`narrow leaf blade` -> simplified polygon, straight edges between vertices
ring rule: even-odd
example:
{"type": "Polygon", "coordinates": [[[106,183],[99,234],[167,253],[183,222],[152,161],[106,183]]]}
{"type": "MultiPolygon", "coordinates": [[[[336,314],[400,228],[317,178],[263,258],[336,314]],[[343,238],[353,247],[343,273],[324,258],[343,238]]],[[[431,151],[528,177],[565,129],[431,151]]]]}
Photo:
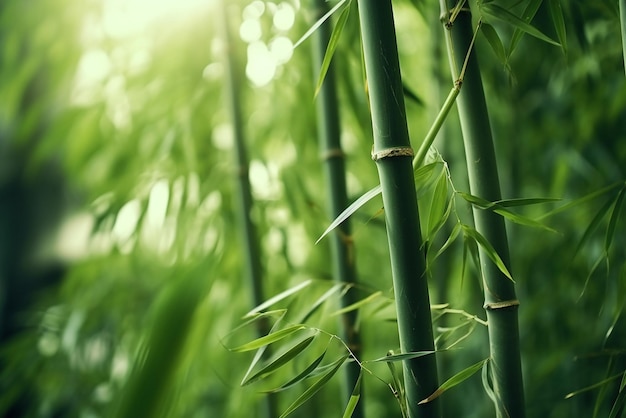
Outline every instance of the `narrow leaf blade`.
{"type": "Polygon", "coordinates": [[[446,391],[459,384],[475,374],[478,370],[482,369],[485,364],[489,359],[487,358],[476,363],[463,370],[452,377],[446,381],[432,394],[418,403],[419,405],[427,403],[439,397],[446,391]]]}
{"type": "Polygon", "coordinates": [[[301,406],[319,391],[336,373],[348,357],[348,355],[344,355],[331,364],[332,367],[327,370],[318,380],[303,393],[281,414],[280,418],[284,418],[289,415],[301,406]]]}
{"type": "Polygon", "coordinates": [[[240,352],[251,351],[265,346],[278,341],[287,337],[299,331],[307,328],[305,325],[299,324],[297,325],[293,325],[278,331],[274,332],[262,337],[256,339],[247,343],[231,349],[229,350],[235,352],[240,352]]]}
{"type": "Polygon", "coordinates": [[[324,232],[316,242],[316,244],[320,242],[324,237],[342,223],[355,212],[365,204],[378,195],[382,192],[382,188],[379,184],[373,188],[365,193],[354,202],[335,219],[324,232]]]}
{"type": "Polygon", "coordinates": [[[526,33],[539,39],[556,46],[562,46],[560,44],[549,37],[533,26],[504,8],[494,3],[483,4],[481,8],[482,13],[492,18],[505,22],[526,33]]]}
{"type": "Polygon", "coordinates": [[[332,32],[322,63],[315,92],[315,97],[319,93],[333,57],[342,32],[350,12],[350,5],[348,4],[342,11],[332,32]]]}

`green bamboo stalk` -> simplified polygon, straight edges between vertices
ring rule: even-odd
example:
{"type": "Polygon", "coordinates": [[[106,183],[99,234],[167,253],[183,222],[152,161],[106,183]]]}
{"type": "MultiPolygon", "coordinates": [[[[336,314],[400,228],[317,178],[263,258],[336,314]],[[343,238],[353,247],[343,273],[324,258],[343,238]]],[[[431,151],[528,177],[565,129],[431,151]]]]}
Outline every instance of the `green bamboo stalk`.
{"type": "Polygon", "coordinates": [[[626,74],[626,0],[619,0],[619,15],[620,25],[622,29],[622,49],[624,56],[624,71],[626,74]]]}
{"type": "MultiPolygon", "coordinates": [[[[324,165],[329,206],[328,211],[330,219],[334,219],[341,214],[348,202],[345,174],[345,158],[341,147],[339,111],[337,97],[334,66],[331,61],[317,96],[316,105],[320,154],[324,160],[324,165]]],[[[350,284],[356,283],[357,279],[354,248],[351,238],[351,226],[348,219],[337,227],[330,238],[334,279],[339,282],[350,284]]],[[[355,357],[360,358],[361,350],[361,341],[357,323],[358,311],[353,310],[342,315],[340,327],[341,337],[347,344],[355,357]]],[[[327,46],[330,40],[332,29],[331,22],[328,20],[317,29],[314,36],[313,59],[317,79],[322,66],[327,46]]],[[[360,365],[356,362],[349,362],[346,367],[344,387],[344,400],[348,402],[361,373],[360,365]]],[[[314,4],[316,20],[324,16],[328,11],[328,3],[324,0],[314,0],[314,4]]],[[[356,292],[352,289],[342,296],[340,303],[342,308],[357,302],[356,292]]],[[[361,399],[352,414],[352,418],[360,418],[364,416],[363,397],[361,393],[361,399]]]]}
{"type": "MultiPolygon", "coordinates": [[[[480,255],[481,268],[484,284],[485,307],[487,314],[490,345],[491,367],[496,406],[497,416],[515,418],[524,417],[525,413],[518,326],[518,301],[516,296],[514,282],[506,277],[481,248],[480,255]]],[[[457,102],[465,146],[469,180],[471,193],[489,201],[501,200],[501,195],[494,147],[480,71],[476,55],[472,53],[468,58],[462,92],[459,96],[457,102]]],[[[450,31],[449,55],[453,77],[457,76],[457,70],[455,63],[465,62],[467,51],[471,48],[473,36],[470,10],[462,9],[453,23],[446,22],[446,30],[450,31]]],[[[492,245],[510,271],[510,258],[504,219],[496,213],[474,208],[475,227],[492,245]]],[[[441,0],[442,16],[448,16],[447,8],[445,0],[441,0]]]]}
{"type": "MultiPolygon", "coordinates": [[[[241,235],[240,239],[244,248],[243,254],[245,258],[246,273],[252,293],[251,297],[253,306],[257,306],[264,302],[263,285],[263,270],[256,228],[250,216],[253,206],[253,201],[249,177],[249,168],[242,117],[241,92],[240,87],[245,81],[238,55],[240,49],[235,48],[229,26],[229,17],[226,9],[228,1],[222,0],[223,20],[223,33],[225,44],[226,81],[225,86],[231,121],[233,127],[235,163],[237,178],[237,195],[239,211],[239,219],[241,235]]],[[[265,405],[265,415],[270,418],[276,416],[275,395],[267,395],[265,405]]],[[[266,335],[270,329],[268,321],[258,321],[257,332],[259,336],[266,335]]]]}
{"type": "MultiPolygon", "coordinates": [[[[425,258],[422,248],[421,235],[412,163],[412,152],[409,139],[391,0],[358,0],[366,72],[369,88],[374,140],[372,155],[377,164],[382,189],[397,311],[401,352],[432,351],[434,347],[425,258]]],[[[441,415],[439,401],[419,404],[438,388],[436,356],[431,355],[403,361],[405,389],[409,417],[437,417],[441,415]]]]}

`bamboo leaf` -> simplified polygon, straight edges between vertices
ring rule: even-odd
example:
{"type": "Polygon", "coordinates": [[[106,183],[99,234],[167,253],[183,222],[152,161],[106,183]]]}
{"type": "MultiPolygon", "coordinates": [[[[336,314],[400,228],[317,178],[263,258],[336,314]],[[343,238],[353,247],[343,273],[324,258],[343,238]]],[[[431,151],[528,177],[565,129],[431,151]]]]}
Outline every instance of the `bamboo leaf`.
{"type": "Polygon", "coordinates": [[[347,290],[351,285],[342,283],[337,283],[328,290],[314,302],[309,309],[303,316],[299,323],[305,323],[309,319],[312,314],[316,312],[319,307],[327,300],[336,293],[343,289],[347,290]]]}
{"type": "Polygon", "coordinates": [[[332,32],[322,63],[315,92],[315,97],[319,93],[331,62],[339,40],[349,14],[350,8],[349,2],[346,7],[342,11],[332,32]]]}
{"type": "Polygon", "coordinates": [[[487,358],[463,370],[452,377],[446,381],[432,394],[418,403],[421,405],[430,402],[435,399],[442,395],[444,392],[461,383],[473,375],[485,365],[489,358],[487,358]]]}
{"type": "Polygon", "coordinates": [[[507,59],[505,50],[502,41],[493,27],[493,26],[487,23],[483,23],[480,28],[483,34],[490,45],[496,56],[501,63],[506,63],[507,59]]]}
{"type": "Polygon", "coordinates": [[[463,230],[466,236],[467,236],[476,242],[483,249],[485,253],[504,275],[512,281],[514,281],[508,269],[505,265],[501,258],[490,243],[486,239],[483,235],[473,228],[467,225],[463,225],[463,230]]]}
{"type": "Polygon", "coordinates": [[[562,199],[554,198],[517,198],[511,199],[499,200],[493,203],[499,206],[504,207],[510,207],[525,206],[539,204],[555,202],[559,201],[562,199]]]}
{"type": "Polygon", "coordinates": [[[448,194],[448,181],[445,176],[441,176],[433,193],[433,196],[429,212],[428,223],[428,227],[427,229],[428,233],[426,241],[430,241],[430,238],[433,237],[439,228],[448,219],[445,215],[449,197],[448,194]]]}
{"type": "Polygon", "coordinates": [[[303,393],[281,414],[280,418],[284,418],[293,412],[301,406],[319,391],[336,373],[348,357],[348,355],[344,355],[331,364],[331,368],[323,374],[321,378],[318,380],[303,393]]]}
{"type": "Polygon", "coordinates": [[[461,197],[476,207],[494,212],[517,224],[544,229],[552,232],[556,232],[555,230],[542,223],[511,211],[505,208],[505,206],[518,206],[542,203],[553,201],[553,199],[519,199],[503,200],[495,202],[491,202],[476,196],[462,192],[457,192],[461,197]]]}
{"type": "Polygon", "coordinates": [[[290,361],[307,348],[317,335],[316,333],[298,342],[274,359],[252,376],[241,382],[241,386],[244,386],[254,382],[267,376],[290,361]]]}
{"type": "MultiPolygon", "coordinates": [[[[489,3],[487,4],[483,4],[481,8],[481,12],[488,17],[494,18],[509,24],[522,31],[541,40],[556,46],[562,46],[560,44],[538,30],[538,29],[512,13],[506,9],[494,3],[489,3]]],[[[509,56],[510,54],[512,51],[509,51],[509,56]]]]}
{"type": "Polygon", "coordinates": [[[331,316],[335,316],[344,314],[358,309],[365,305],[370,303],[382,295],[382,291],[378,291],[365,298],[350,305],[338,310],[334,312],[331,316]]]}
{"type": "Polygon", "coordinates": [[[458,236],[462,228],[460,223],[456,223],[446,241],[433,257],[433,261],[439,257],[456,239],[458,236]]]}
{"type": "Polygon", "coordinates": [[[349,0],[341,0],[323,16],[310,28],[305,33],[294,45],[293,48],[294,49],[304,42],[307,39],[331,16],[349,0]]]}
{"type": "Polygon", "coordinates": [[[406,97],[415,103],[419,106],[424,106],[424,101],[412,90],[405,84],[403,82],[403,92],[405,96],[406,97]]]}
{"type": "Polygon", "coordinates": [[[560,0],[549,0],[550,11],[551,15],[559,41],[562,46],[563,52],[567,54],[567,47],[566,30],[564,17],[560,0]]]}
{"type": "Polygon", "coordinates": [[[565,397],[565,399],[571,398],[580,394],[603,386],[623,376],[623,372],[618,374],[614,375],[604,379],[596,383],[586,387],[573,392],[568,393],[565,397]]]}
{"type": "MultiPolygon", "coordinates": [[[[540,6],[543,0],[532,0],[528,2],[528,3],[521,16],[524,22],[530,23],[534,17],[540,6]]],[[[516,29],[514,32],[509,45],[509,49],[507,57],[511,56],[524,33],[521,29],[516,29]]]]}
{"type": "Polygon", "coordinates": [[[342,418],[348,418],[352,417],[352,415],[360,399],[361,391],[362,369],[361,369],[358,377],[347,405],[342,418]]]}
{"type": "Polygon", "coordinates": [[[619,414],[624,410],[624,406],[626,402],[626,389],[625,391],[626,383],[626,372],[624,372],[622,376],[622,380],[620,384],[620,388],[617,396],[610,411],[609,418],[618,418],[619,414]]]}
{"type": "MultiPolygon", "coordinates": [[[[406,404],[404,391],[401,376],[396,367],[394,362],[390,361],[391,362],[386,362],[392,376],[392,381],[390,384],[390,386],[399,403],[403,418],[407,418],[408,414],[406,410],[406,404]]],[[[394,353],[393,350],[389,350],[386,357],[393,357],[394,353]]]]}
{"type": "Polygon", "coordinates": [[[282,300],[298,292],[311,284],[312,280],[309,279],[278,294],[269,299],[265,302],[259,305],[245,315],[244,318],[247,318],[253,316],[259,312],[264,310],[268,307],[273,305],[282,300]]]}
{"type": "Polygon", "coordinates": [[[619,218],[623,204],[624,200],[624,193],[626,188],[622,188],[616,197],[614,206],[612,211],[607,229],[605,240],[605,251],[608,253],[613,240],[614,235],[617,222],[619,218]]]}
{"type": "Polygon", "coordinates": [[[378,185],[373,188],[364,194],[360,197],[354,202],[335,219],[318,239],[315,244],[319,243],[324,237],[342,223],[355,212],[365,204],[378,195],[383,191],[380,185],[378,185]]]}
{"type": "Polygon", "coordinates": [[[307,328],[305,325],[300,324],[296,325],[293,325],[259,338],[247,343],[231,349],[229,350],[235,352],[240,352],[251,351],[265,346],[278,341],[287,337],[303,329],[307,328]]]}
{"type": "Polygon", "coordinates": [[[431,189],[432,185],[445,173],[445,163],[442,161],[437,161],[420,167],[414,172],[414,178],[416,186],[416,192],[418,199],[431,189]]]}
{"type": "Polygon", "coordinates": [[[267,391],[267,393],[274,393],[282,391],[287,389],[291,387],[300,382],[311,375],[311,374],[317,367],[322,361],[326,354],[327,350],[324,350],[320,356],[319,356],[311,363],[301,372],[297,375],[282,385],[278,388],[267,391]]]}
{"type": "Polygon", "coordinates": [[[617,188],[624,187],[624,182],[617,182],[610,185],[600,189],[580,198],[574,200],[541,216],[540,219],[546,218],[587,202],[595,199],[600,196],[612,191],[617,188]]]}
{"type": "Polygon", "coordinates": [[[438,351],[422,351],[418,352],[414,352],[395,354],[388,354],[384,357],[376,358],[378,359],[364,361],[363,363],[389,362],[394,362],[408,360],[421,357],[428,355],[434,354],[438,351]]]}
{"type": "Polygon", "coordinates": [[[577,246],[573,254],[576,255],[590,236],[598,227],[600,223],[606,214],[614,203],[614,199],[609,199],[598,211],[586,229],[577,246]]]}

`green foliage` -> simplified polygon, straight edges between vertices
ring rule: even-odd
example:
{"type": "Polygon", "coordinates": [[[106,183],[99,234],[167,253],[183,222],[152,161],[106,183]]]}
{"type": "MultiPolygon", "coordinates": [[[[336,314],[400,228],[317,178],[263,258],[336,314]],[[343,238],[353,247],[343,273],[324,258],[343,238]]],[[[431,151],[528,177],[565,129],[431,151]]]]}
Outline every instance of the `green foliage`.
{"type": "Polygon", "coordinates": [[[356,5],[349,1],[330,2],[334,32],[323,65],[335,64],[350,207],[334,222],[323,212],[327,200],[315,135],[314,97],[323,77],[312,76],[308,36],[316,32],[306,2],[228,1],[235,34],[244,22],[261,27],[260,36],[237,46],[240,58],[255,47],[303,38],[288,61],[280,61],[267,84],[250,89],[243,102],[243,128],[249,141],[250,177],[255,206],[250,215],[257,226],[269,300],[253,309],[243,271],[238,221],[234,217],[235,171],[232,161],[232,128],[222,97],[225,77],[214,3],[183,16],[184,5],[159,17],[156,3],[149,6],[153,23],[124,25],[112,6],[61,0],[7,1],[0,4],[0,279],[2,339],[0,343],[0,415],[31,417],[111,416],[118,408],[151,407],[155,416],[250,416],[267,394],[277,395],[280,413],[302,416],[350,416],[358,404],[368,416],[408,415],[400,361],[436,356],[450,390],[440,391],[446,416],[487,417],[498,398],[493,391],[479,286],[473,279],[481,269],[478,253],[485,250],[493,266],[515,278],[519,290],[521,343],[529,416],[621,416],[624,408],[624,337],[625,275],[624,193],[626,91],[623,50],[615,35],[622,25],[615,2],[518,1],[512,3],[470,0],[450,4],[459,13],[469,6],[482,21],[473,50],[481,64],[505,197],[495,201],[468,192],[455,106],[458,97],[470,90],[450,85],[450,76],[432,52],[442,38],[433,1],[396,1],[394,5],[403,86],[422,100],[421,107],[407,101],[406,114],[416,156],[414,173],[432,301],[435,350],[400,353],[384,223],[378,176],[370,155],[373,131],[363,67],[356,5]],[[353,260],[363,279],[359,285],[331,282],[328,239],[318,240],[350,216],[352,223],[353,260]],[[506,219],[511,249],[511,271],[471,221],[471,207],[506,219]],[[363,352],[356,359],[339,335],[338,316],[356,312],[363,352]],[[340,372],[356,363],[362,373],[345,402],[339,400],[340,372]],[[355,302],[342,308],[338,300],[349,291],[357,292],[355,302]],[[268,335],[256,335],[263,320],[275,326],[268,335]],[[26,292],[18,313],[8,309],[26,292]],[[483,367],[483,386],[474,373],[483,367]],[[160,392],[160,402],[144,401],[160,392]],[[16,331],[7,337],[8,323],[16,331]]]}

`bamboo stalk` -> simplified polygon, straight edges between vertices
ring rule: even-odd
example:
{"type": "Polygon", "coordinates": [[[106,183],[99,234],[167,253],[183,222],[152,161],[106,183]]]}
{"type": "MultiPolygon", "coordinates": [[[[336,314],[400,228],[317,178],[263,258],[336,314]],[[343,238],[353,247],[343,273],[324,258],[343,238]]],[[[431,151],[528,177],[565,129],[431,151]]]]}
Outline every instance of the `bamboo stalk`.
{"type": "MultiPolygon", "coordinates": [[[[316,106],[320,155],[324,160],[324,165],[329,205],[328,211],[330,219],[334,219],[341,214],[348,202],[346,186],[344,153],[341,149],[339,111],[337,97],[334,66],[331,61],[317,97],[316,106]]],[[[348,219],[337,227],[330,238],[334,280],[343,283],[352,284],[357,281],[354,250],[351,238],[351,226],[348,219]]],[[[361,349],[361,341],[357,323],[358,311],[353,310],[342,315],[340,327],[341,337],[347,343],[354,356],[360,359],[361,349]]],[[[318,28],[314,37],[313,58],[317,80],[331,33],[331,22],[328,20],[318,28]]],[[[344,399],[347,404],[361,372],[360,365],[355,361],[347,364],[344,386],[344,399]]],[[[325,15],[329,9],[325,0],[314,0],[316,20],[325,15]]],[[[357,301],[355,291],[351,290],[343,295],[340,302],[342,307],[349,306],[357,301]]],[[[363,402],[361,400],[352,414],[352,418],[360,418],[364,416],[363,402]]]]}
{"type": "MultiPolygon", "coordinates": [[[[253,201],[248,170],[249,166],[242,117],[241,92],[240,87],[245,81],[238,57],[239,52],[234,46],[229,26],[229,17],[226,9],[228,1],[222,0],[223,20],[223,33],[225,44],[226,81],[225,86],[229,112],[233,128],[234,144],[234,155],[237,178],[237,202],[241,236],[240,240],[244,248],[243,255],[245,259],[246,274],[251,290],[251,302],[253,306],[257,306],[264,302],[263,285],[263,270],[256,228],[250,216],[253,206],[253,201]]],[[[268,395],[266,398],[264,414],[269,418],[277,416],[276,409],[275,395],[268,395]]],[[[257,332],[259,336],[266,335],[270,329],[269,324],[263,320],[258,322],[257,332]]]]}
{"type": "MultiPolygon", "coordinates": [[[[519,344],[518,319],[518,303],[513,281],[506,277],[481,249],[480,260],[484,285],[485,307],[487,313],[490,347],[492,377],[498,417],[520,418],[525,416],[523,385],[519,344]]],[[[478,60],[473,52],[468,59],[462,91],[457,100],[459,113],[465,146],[469,180],[471,193],[490,201],[500,201],[501,197],[496,158],[478,60]]],[[[491,244],[510,271],[510,258],[504,219],[494,212],[473,208],[476,228],[491,244]]],[[[473,37],[470,11],[463,8],[452,25],[447,24],[445,29],[450,31],[453,48],[448,48],[453,77],[458,74],[454,64],[464,62],[473,37]]],[[[445,0],[441,0],[443,16],[448,16],[445,0]]]]}
{"type": "MultiPolygon", "coordinates": [[[[412,163],[412,152],[409,140],[391,0],[358,0],[366,72],[370,95],[371,113],[374,135],[374,146],[372,154],[377,164],[382,189],[397,311],[400,344],[402,352],[433,351],[434,347],[427,279],[425,257],[423,252],[412,163]]],[[[439,401],[419,404],[438,388],[436,356],[430,355],[403,361],[405,389],[409,417],[437,417],[441,415],[439,401]]]]}

